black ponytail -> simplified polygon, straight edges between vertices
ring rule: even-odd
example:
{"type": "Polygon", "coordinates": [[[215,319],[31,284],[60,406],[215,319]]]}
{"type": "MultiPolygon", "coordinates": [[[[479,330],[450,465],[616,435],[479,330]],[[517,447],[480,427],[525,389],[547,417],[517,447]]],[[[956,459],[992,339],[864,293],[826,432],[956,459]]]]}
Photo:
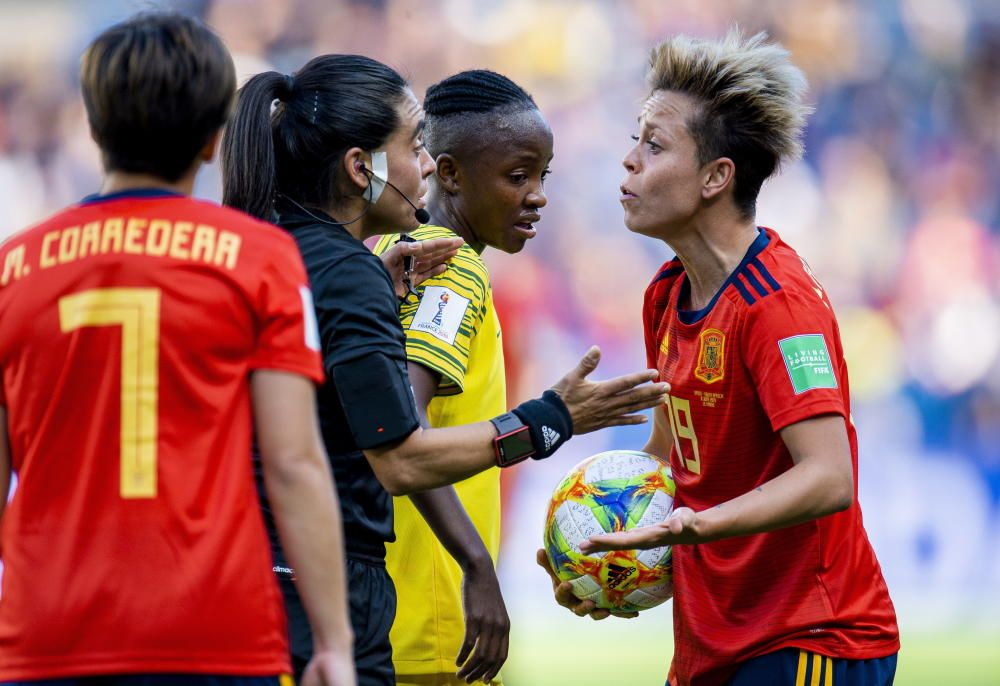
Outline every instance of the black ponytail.
{"type": "Polygon", "coordinates": [[[275,181],[276,171],[275,155],[271,127],[271,106],[273,101],[280,96],[282,90],[287,91],[285,77],[277,72],[272,71],[255,75],[238,91],[238,102],[235,114],[228,127],[222,141],[223,203],[241,210],[259,218],[270,218],[276,189],[275,181]]]}
{"type": "Polygon", "coordinates": [[[260,218],[270,219],[275,196],[280,193],[304,205],[325,208],[339,200],[336,181],[343,156],[352,146],[371,151],[382,146],[400,123],[396,108],[406,92],[407,83],[395,70],[367,57],[352,55],[325,55],[313,59],[291,78],[273,71],[259,74],[248,81],[239,91],[236,113],[222,140],[223,203],[260,218]],[[272,114],[271,106],[276,99],[278,103],[272,114]]]}

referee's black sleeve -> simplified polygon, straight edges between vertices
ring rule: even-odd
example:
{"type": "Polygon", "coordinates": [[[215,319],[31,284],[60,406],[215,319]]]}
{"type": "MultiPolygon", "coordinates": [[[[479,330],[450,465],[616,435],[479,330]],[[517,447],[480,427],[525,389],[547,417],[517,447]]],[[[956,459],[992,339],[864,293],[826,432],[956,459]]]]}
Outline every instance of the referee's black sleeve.
{"type": "Polygon", "coordinates": [[[379,258],[364,249],[335,260],[325,260],[310,270],[325,367],[330,382],[334,385],[355,443],[361,449],[372,448],[404,438],[418,427],[419,423],[406,366],[405,337],[398,319],[398,302],[390,279],[379,258]]]}

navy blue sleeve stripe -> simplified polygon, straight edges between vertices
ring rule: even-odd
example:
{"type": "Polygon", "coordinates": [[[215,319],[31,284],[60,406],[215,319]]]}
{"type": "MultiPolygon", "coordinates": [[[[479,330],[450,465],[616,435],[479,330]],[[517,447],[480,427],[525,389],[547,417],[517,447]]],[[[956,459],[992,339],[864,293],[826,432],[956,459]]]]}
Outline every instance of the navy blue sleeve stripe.
{"type": "Polygon", "coordinates": [[[740,294],[746,302],[750,305],[754,304],[755,299],[746,288],[738,277],[732,280],[733,285],[736,287],[740,294]]]}
{"type": "Polygon", "coordinates": [[[781,289],[780,285],[774,278],[760,260],[759,258],[754,258],[750,263],[767,283],[771,289],[776,291],[781,289]]]}
{"type": "Polygon", "coordinates": [[[769,293],[760,282],[749,268],[747,268],[742,271],[742,275],[753,288],[762,298],[767,296],[769,293]]]}

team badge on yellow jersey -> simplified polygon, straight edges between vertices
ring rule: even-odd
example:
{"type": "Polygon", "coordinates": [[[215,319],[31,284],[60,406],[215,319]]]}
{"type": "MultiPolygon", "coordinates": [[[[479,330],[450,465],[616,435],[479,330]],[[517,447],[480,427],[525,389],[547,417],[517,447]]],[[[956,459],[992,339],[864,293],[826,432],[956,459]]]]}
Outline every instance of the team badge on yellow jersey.
{"type": "Polygon", "coordinates": [[[725,335],[722,331],[713,328],[704,330],[700,335],[700,347],[698,363],[694,373],[696,378],[708,384],[714,383],[724,378],[724,357],[725,335]]]}

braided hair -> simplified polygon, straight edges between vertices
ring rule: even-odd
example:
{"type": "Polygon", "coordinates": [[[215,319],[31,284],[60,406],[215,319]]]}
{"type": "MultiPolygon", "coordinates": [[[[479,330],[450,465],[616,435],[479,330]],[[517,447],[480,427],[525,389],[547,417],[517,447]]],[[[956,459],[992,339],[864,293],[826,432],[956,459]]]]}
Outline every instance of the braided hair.
{"type": "Polygon", "coordinates": [[[431,156],[436,158],[441,153],[457,153],[469,139],[480,139],[485,128],[489,128],[489,118],[538,109],[531,95],[507,77],[489,70],[470,70],[453,75],[428,88],[424,102],[425,120],[424,141],[431,156]]]}

